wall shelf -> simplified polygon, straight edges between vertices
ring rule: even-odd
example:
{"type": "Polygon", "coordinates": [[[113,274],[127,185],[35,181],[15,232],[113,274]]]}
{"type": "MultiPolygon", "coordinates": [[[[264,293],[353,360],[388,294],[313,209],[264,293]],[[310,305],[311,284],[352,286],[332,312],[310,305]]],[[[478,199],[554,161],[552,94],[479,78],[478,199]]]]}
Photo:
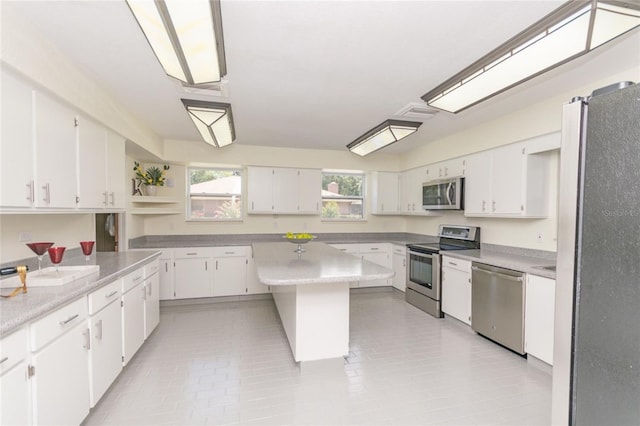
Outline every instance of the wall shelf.
{"type": "Polygon", "coordinates": [[[139,208],[137,209],[133,209],[129,212],[133,215],[170,215],[183,213],[180,209],[172,208],[139,208]]]}
{"type": "Polygon", "coordinates": [[[179,200],[172,198],[168,197],[154,196],[135,196],[131,198],[131,202],[137,204],[176,204],[180,202],[179,200]]]}

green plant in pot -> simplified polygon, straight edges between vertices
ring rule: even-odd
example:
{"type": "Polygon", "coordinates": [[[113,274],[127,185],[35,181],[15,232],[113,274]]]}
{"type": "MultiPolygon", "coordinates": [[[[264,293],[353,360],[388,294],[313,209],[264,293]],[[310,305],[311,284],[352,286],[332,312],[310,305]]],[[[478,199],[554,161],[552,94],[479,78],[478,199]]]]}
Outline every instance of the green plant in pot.
{"type": "Polygon", "coordinates": [[[165,172],[170,169],[170,165],[163,165],[161,170],[158,166],[150,166],[145,170],[143,170],[139,163],[135,160],[133,170],[135,171],[137,180],[143,185],[145,185],[147,195],[156,195],[158,186],[164,186],[166,179],[165,172]]]}

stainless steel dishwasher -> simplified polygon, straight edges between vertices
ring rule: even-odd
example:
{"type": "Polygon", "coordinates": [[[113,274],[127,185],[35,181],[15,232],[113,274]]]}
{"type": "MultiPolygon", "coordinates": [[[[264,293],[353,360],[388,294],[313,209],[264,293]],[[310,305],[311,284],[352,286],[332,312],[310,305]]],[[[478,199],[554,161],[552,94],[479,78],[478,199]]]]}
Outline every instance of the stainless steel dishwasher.
{"type": "Polygon", "coordinates": [[[522,355],[524,354],[524,273],[479,263],[472,262],[472,329],[484,336],[522,355]]]}

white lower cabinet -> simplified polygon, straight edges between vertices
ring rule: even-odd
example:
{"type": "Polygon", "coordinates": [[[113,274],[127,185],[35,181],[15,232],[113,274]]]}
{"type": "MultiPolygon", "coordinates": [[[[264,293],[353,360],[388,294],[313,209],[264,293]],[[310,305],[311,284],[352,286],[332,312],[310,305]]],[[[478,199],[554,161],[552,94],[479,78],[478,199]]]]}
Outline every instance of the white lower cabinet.
{"type": "Polygon", "coordinates": [[[146,293],[146,290],[143,285],[144,272],[142,268],[137,271],[131,273],[123,278],[122,293],[122,362],[124,366],[128,363],[142,345],[145,339],[144,328],[145,313],[144,309],[146,293]]]}
{"type": "Polygon", "coordinates": [[[174,270],[173,251],[169,249],[170,250],[163,250],[163,254],[159,257],[159,296],[160,300],[171,300],[175,298],[174,277],[174,270]]]}
{"type": "MultiPolygon", "coordinates": [[[[360,254],[363,260],[369,261],[371,262],[390,269],[392,268],[391,245],[387,243],[383,243],[379,244],[360,244],[360,254]]],[[[364,281],[360,282],[360,287],[378,287],[390,285],[390,279],[379,279],[377,280],[364,281]]]]}
{"type": "Polygon", "coordinates": [[[52,425],[79,425],[89,412],[89,376],[88,361],[90,338],[87,326],[87,303],[85,297],[58,310],[31,324],[31,345],[33,424],[52,425]]]}
{"type": "Polygon", "coordinates": [[[28,326],[23,328],[0,340],[0,425],[23,425],[30,424],[30,406],[28,368],[28,326]]]}
{"type": "Polygon", "coordinates": [[[212,270],[211,259],[212,255],[211,248],[182,248],[178,249],[174,249],[174,277],[175,299],[181,299],[207,297],[212,297],[211,281],[212,277],[212,270]]]}
{"type": "Polygon", "coordinates": [[[406,246],[402,245],[398,245],[394,244],[392,247],[393,257],[393,269],[395,274],[392,279],[392,283],[393,287],[404,292],[406,291],[406,273],[407,269],[406,264],[406,246]]]}
{"type": "Polygon", "coordinates": [[[471,262],[447,256],[442,256],[442,311],[449,316],[453,317],[471,326],[471,318],[472,314],[471,307],[471,297],[472,293],[471,288],[471,262]]]}
{"type": "Polygon", "coordinates": [[[94,292],[89,295],[89,327],[91,335],[89,358],[90,406],[94,407],[122,370],[122,336],[123,330],[122,325],[121,290],[122,282],[118,280],[94,292]]]}
{"type": "Polygon", "coordinates": [[[146,340],[157,326],[159,324],[160,314],[159,306],[160,294],[160,284],[158,270],[158,264],[156,260],[153,264],[145,266],[145,278],[143,286],[144,292],[144,339],[146,340]],[[153,268],[154,272],[149,273],[147,272],[148,268],[153,268]]]}
{"type": "Polygon", "coordinates": [[[213,275],[213,296],[228,296],[245,294],[247,287],[247,276],[248,254],[251,248],[246,246],[238,246],[234,247],[217,247],[213,248],[213,262],[214,266],[213,275]]]}
{"type": "Polygon", "coordinates": [[[554,328],[555,298],[555,280],[534,275],[527,275],[525,295],[525,351],[529,354],[553,366],[554,328]]]}

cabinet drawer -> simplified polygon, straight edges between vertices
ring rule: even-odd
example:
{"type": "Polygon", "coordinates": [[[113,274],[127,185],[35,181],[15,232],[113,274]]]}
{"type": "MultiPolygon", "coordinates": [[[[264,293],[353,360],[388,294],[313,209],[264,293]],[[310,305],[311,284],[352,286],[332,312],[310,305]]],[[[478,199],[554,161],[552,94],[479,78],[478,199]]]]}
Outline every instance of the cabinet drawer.
{"type": "Polygon", "coordinates": [[[22,327],[21,329],[7,336],[0,340],[0,374],[1,374],[8,370],[22,360],[25,359],[28,353],[28,342],[27,340],[28,336],[27,327],[22,327]]]}
{"type": "Polygon", "coordinates": [[[381,243],[366,243],[362,244],[359,244],[359,249],[360,253],[368,253],[385,252],[389,250],[390,249],[389,244],[381,243]]]}
{"type": "Polygon", "coordinates": [[[407,252],[406,246],[402,245],[395,245],[395,244],[391,247],[393,247],[393,253],[396,254],[402,255],[406,255],[406,250],[407,252]]]}
{"type": "Polygon", "coordinates": [[[121,280],[117,280],[93,292],[88,295],[88,312],[90,316],[98,312],[104,307],[114,300],[119,298],[121,294],[122,284],[121,280]]]}
{"type": "Polygon", "coordinates": [[[144,269],[144,279],[146,279],[157,273],[159,269],[159,262],[157,259],[145,265],[143,269],[144,269]]]}
{"type": "Polygon", "coordinates": [[[211,257],[212,253],[211,248],[205,247],[198,247],[196,248],[177,248],[173,250],[174,254],[174,259],[189,258],[196,258],[211,257]]]}
{"type": "Polygon", "coordinates": [[[223,247],[213,247],[213,257],[247,257],[250,253],[251,247],[245,246],[227,246],[223,247]]]}
{"type": "Polygon", "coordinates": [[[359,252],[359,245],[357,244],[331,244],[331,246],[343,252],[350,254],[358,254],[359,252]]]}
{"type": "Polygon", "coordinates": [[[83,297],[61,308],[39,320],[31,324],[31,350],[36,351],[40,349],[48,343],[74,327],[80,322],[85,320],[87,316],[87,303],[85,297],[83,297]]]}
{"type": "Polygon", "coordinates": [[[122,293],[125,293],[143,281],[144,277],[144,268],[140,268],[122,278],[122,293]]]}
{"type": "Polygon", "coordinates": [[[469,261],[451,257],[447,256],[442,256],[442,266],[445,267],[454,269],[459,270],[463,272],[471,273],[471,262],[469,261]]]}

